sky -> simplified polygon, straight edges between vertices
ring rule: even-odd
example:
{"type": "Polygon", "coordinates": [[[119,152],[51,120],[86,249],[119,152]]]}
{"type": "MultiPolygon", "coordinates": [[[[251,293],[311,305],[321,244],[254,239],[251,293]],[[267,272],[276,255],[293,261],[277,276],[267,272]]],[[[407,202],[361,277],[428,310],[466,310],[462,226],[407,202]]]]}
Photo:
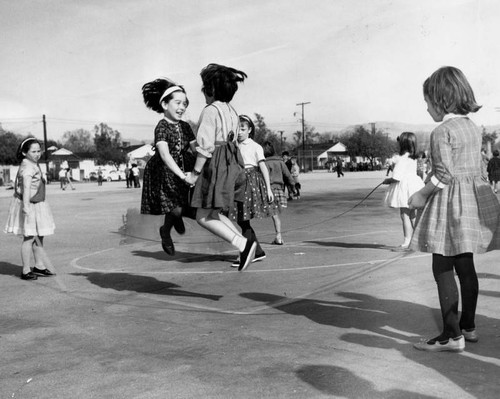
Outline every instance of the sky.
{"type": "Polygon", "coordinates": [[[497,125],[500,120],[500,1],[490,0],[175,0],[0,0],[0,122],[6,130],[43,137],[42,115],[46,115],[48,139],[59,140],[65,132],[82,128],[89,130],[102,121],[120,132],[123,138],[152,142],[154,125],[162,116],[145,107],[141,93],[142,84],[160,77],[167,77],[186,87],[190,104],[185,117],[196,122],[205,104],[201,89],[200,70],[212,61],[247,72],[248,78],[240,87],[232,103],[240,114],[261,114],[268,127],[291,139],[292,133],[301,129],[301,103],[310,103],[304,106],[304,121],[319,133],[332,132],[346,126],[381,121],[390,121],[413,124],[432,124],[422,96],[422,83],[430,74],[443,65],[454,65],[463,71],[474,89],[477,101],[484,106],[473,118],[480,125],[497,125]]]}

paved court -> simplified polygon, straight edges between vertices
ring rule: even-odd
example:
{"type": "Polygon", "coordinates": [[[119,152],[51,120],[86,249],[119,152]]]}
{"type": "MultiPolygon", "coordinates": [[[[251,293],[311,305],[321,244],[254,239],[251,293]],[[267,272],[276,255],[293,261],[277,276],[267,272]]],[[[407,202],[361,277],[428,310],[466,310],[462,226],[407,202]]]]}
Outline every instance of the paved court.
{"type": "MultiPolygon", "coordinates": [[[[0,324],[0,398],[438,398],[498,398],[500,390],[500,251],[475,257],[480,280],[480,294],[477,319],[480,342],[467,345],[463,354],[431,354],[415,351],[411,345],[422,337],[436,336],[440,327],[439,307],[428,254],[391,252],[390,248],[402,242],[402,229],[398,211],[383,207],[384,187],[377,188],[370,197],[359,204],[383,179],[386,172],[358,172],[339,179],[332,173],[302,174],[303,193],[300,200],[291,202],[283,216],[284,246],[269,245],[275,236],[271,219],[252,222],[268,257],[240,273],[229,266],[237,252],[187,219],[187,233],[183,236],[173,235],[177,253],[172,257],[163,253],[158,235],[161,217],[139,215],[140,189],[127,189],[123,182],[78,184],[75,191],[61,191],[56,183],[48,186],[48,199],[57,222],[56,234],[45,239],[48,255],[58,273],[57,278],[40,278],[35,282],[21,281],[20,239],[0,233],[0,298],[2,305],[0,324]]],[[[0,188],[0,222],[3,226],[12,192],[0,188]]]]}

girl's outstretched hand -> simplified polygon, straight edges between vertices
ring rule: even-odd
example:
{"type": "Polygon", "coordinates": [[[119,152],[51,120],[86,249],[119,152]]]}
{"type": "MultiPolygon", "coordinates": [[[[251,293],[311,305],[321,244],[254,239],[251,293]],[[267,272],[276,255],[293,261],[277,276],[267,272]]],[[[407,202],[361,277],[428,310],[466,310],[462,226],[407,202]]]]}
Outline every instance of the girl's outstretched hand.
{"type": "Polygon", "coordinates": [[[409,209],[419,209],[424,207],[427,198],[419,192],[417,192],[411,196],[408,201],[408,205],[409,209]]]}

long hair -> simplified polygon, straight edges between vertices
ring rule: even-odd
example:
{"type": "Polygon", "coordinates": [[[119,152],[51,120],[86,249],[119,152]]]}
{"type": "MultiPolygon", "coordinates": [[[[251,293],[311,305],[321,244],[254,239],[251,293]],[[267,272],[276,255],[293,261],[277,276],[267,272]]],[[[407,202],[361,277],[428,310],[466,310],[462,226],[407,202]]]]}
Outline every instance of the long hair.
{"type": "Polygon", "coordinates": [[[24,153],[27,153],[30,149],[33,144],[40,144],[39,140],[33,137],[29,137],[25,139],[20,143],[16,152],[16,156],[18,160],[23,160],[25,157],[24,153]]]}
{"type": "Polygon", "coordinates": [[[426,79],[423,85],[423,91],[424,95],[436,109],[446,114],[453,113],[455,114],[466,115],[471,112],[477,112],[481,107],[476,102],[473,91],[468,81],[462,71],[457,68],[449,66],[438,68],[430,77],[426,79]]]}
{"type": "Polygon", "coordinates": [[[230,67],[227,67],[222,65],[211,63],[201,70],[200,75],[202,80],[203,86],[202,90],[207,96],[212,97],[216,100],[224,102],[230,102],[233,98],[238,88],[238,83],[243,82],[247,75],[243,72],[230,67]]]}
{"type": "Polygon", "coordinates": [[[399,155],[403,155],[408,152],[411,159],[416,159],[417,157],[416,149],[417,143],[416,135],[411,132],[403,132],[397,139],[400,148],[399,155]]]}
{"type": "Polygon", "coordinates": [[[240,123],[246,123],[248,126],[250,130],[249,134],[249,138],[253,139],[255,135],[255,126],[251,118],[246,115],[240,115],[239,118],[240,123]]]}
{"type": "MultiPolygon", "coordinates": [[[[187,94],[184,88],[167,79],[160,78],[153,81],[147,83],[143,85],[142,89],[142,93],[145,105],[149,108],[158,113],[163,113],[164,111],[160,101],[161,98],[167,89],[174,86],[178,86],[180,90],[177,90],[171,93],[162,100],[162,102],[168,102],[172,99],[174,92],[180,91],[187,95],[187,94]]],[[[186,98],[187,105],[189,103],[187,96],[186,98]]]]}

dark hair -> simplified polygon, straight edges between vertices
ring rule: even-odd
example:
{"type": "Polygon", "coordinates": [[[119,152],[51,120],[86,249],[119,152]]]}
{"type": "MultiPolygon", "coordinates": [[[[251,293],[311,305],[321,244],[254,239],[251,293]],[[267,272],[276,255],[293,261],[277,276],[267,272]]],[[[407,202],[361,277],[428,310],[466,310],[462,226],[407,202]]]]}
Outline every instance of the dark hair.
{"type": "Polygon", "coordinates": [[[426,158],[426,156],[425,151],[419,151],[418,153],[418,157],[426,158]]]}
{"type": "Polygon", "coordinates": [[[417,158],[416,153],[416,136],[414,133],[410,132],[403,132],[397,139],[400,148],[399,155],[403,155],[408,152],[411,159],[415,159],[417,158]]]}
{"type": "Polygon", "coordinates": [[[189,101],[187,98],[187,94],[184,88],[167,79],[160,78],[148,83],[144,84],[142,88],[142,93],[145,105],[149,108],[158,113],[163,113],[164,111],[161,102],[169,102],[173,97],[173,93],[180,91],[186,94],[186,101],[189,106],[189,101]],[[167,89],[174,86],[178,86],[179,90],[174,91],[167,96],[160,102],[161,98],[167,89]]]}
{"type": "Polygon", "coordinates": [[[25,158],[24,153],[27,153],[30,149],[33,144],[37,144],[41,145],[38,139],[37,139],[33,137],[29,137],[25,139],[19,144],[16,154],[17,160],[21,160],[25,158]]]}
{"type": "Polygon", "coordinates": [[[287,151],[283,151],[282,153],[282,157],[285,156],[289,156],[289,152],[287,151]]]}
{"type": "Polygon", "coordinates": [[[496,157],[498,157],[500,154],[500,153],[496,148],[493,152],[493,156],[496,157]]]}
{"type": "Polygon", "coordinates": [[[246,115],[240,115],[239,118],[240,123],[247,123],[248,126],[251,131],[249,134],[249,138],[253,139],[255,134],[255,126],[252,120],[246,115]]]}
{"type": "Polygon", "coordinates": [[[267,141],[263,144],[263,149],[264,157],[270,157],[275,155],[275,151],[274,147],[271,142],[267,141]]]}
{"type": "Polygon", "coordinates": [[[449,66],[445,66],[440,68],[424,81],[423,90],[424,95],[430,102],[436,110],[447,114],[451,113],[465,115],[471,112],[477,112],[481,107],[476,102],[473,91],[463,72],[457,68],[449,66]]]}
{"type": "Polygon", "coordinates": [[[224,102],[230,102],[234,96],[238,88],[238,82],[243,82],[247,75],[243,72],[230,67],[228,67],[221,65],[212,63],[202,69],[200,74],[203,85],[202,90],[207,96],[212,97],[216,100],[224,102]]]}

